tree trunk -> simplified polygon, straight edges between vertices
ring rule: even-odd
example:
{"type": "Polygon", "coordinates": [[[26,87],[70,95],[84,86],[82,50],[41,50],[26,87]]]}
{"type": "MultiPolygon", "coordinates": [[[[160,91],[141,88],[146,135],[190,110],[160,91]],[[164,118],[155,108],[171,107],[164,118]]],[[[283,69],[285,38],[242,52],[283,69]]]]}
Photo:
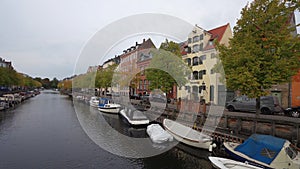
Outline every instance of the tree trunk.
{"type": "Polygon", "coordinates": [[[256,117],[258,117],[259,116],[261,112],[260,107],[260,97],[256,98],[256,117]]]}

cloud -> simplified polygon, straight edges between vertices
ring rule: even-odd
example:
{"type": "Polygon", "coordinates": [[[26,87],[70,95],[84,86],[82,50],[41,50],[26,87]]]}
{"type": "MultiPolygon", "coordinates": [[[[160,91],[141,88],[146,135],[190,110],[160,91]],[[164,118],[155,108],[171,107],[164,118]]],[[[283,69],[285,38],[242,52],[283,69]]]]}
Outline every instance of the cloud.
{"type": "MultiPolygon", "coordinates": [[[[132,0],[128,1],[120,0],[101,1],[97,0],[88,0],[84,1],[78,0],[67,0],[63,1],[57,0],[28,0],[24,1],[12,0],[0,0],[0,19],[1,23],[0,36],[0,56],[7,60],[12,60],[17,70],[21,71],[33,76],[58,77],[70,76],[70,71],[74,69],[75,62],[81,50],[91,37],[107,25],[127,16],[145,13],[162,13],[180,18],[194,25],[197,24],[201,27],[208,30],[229,22],[233,28],[242,8],[247,4],[247,0],[213,0],[190,0],[186,1],[178,0],[167,1],[155,0],[150,1],[142,0],[132,0]]],[[[296,16],[297,22],[299,24],[299,11],[296,16]]],[[[137,39],[134,41],[140,41],[143,39],[137,39]]],[[[121,53],[115,53],[116,56],[121,53]]]]}

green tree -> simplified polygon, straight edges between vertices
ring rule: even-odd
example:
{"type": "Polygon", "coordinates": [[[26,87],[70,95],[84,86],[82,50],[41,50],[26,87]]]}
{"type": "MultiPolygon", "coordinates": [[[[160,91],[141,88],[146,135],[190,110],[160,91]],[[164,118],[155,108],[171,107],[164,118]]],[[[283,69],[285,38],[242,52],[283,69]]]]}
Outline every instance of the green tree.
{"type": "Polygon", "coordinates": [[[0,86],[3,86],[10,87],[14,85],[19,85],[21,82],[17,72],[15,70],[7,68],[1,67],[0,68],[0,86]]]}
{"type": "Polygon", "coordinates": [[[179,45],[175,42],[166,40],[164,43],[162,43],[159,50],[153,50],[151,51],[153,56],[151,62],[149,66],[146,70],[145,72],[146,74],[146,78],[151,82],[149,87],[151,90],[156,89],[160,89],[166,93],[166,94],[170,92],[172,89],[174,85],[181,86],[185,85],[187,83],[186,74],[190,74],[189,69],[182,60],[181,58],[181,54],[179,45]]]}
{"type": "MultiPolygon", "coordinates": [[[[113,86],[112,81],[113,83],[113,76],[117,67],[117,64],[112,64],[114,65],[109,65],[107,68],[98,70],[96,75],[95,86],[96,88],[105,89],[105,92],[109,87],[113,86]]],[[[106,95],[106,92],[105,93],[106,95]]]]}
{"type": "Polygon", "coordinates": [[[52,81],[51,79],[50,85],[51,83],[50,87],[51,85],[51,88],[57,88],[57,86],[59,82],[59,81],[55,76],[52,81]]]}
{"type": "Polygon", "coordinates": [[[73,85],[72,83],[73,88],[94,88],[95,86],[95,82],[96,72],[90,72],[88,73],[83,74],[76,76],[73,80],[73,85]]]}
{"type": "Polygon", "coordinates": [[[295,26],[289,24],[291,15],[299,6],[299,2],[295,3],[287,0],[255,0],[250,4],[243,8],[241,12],[241,17],[234,28],[234,37],[231,39],[228,47],[222,45],[218,45],[220,53],[220,58],[224,68],[227,87],[234,90],[238,90],[243,94],[245,94],[252,98],[256,98],[257,102],[256,106],[257,112],[257,116],[260,112],[260,97],[268,94],[267,89],[271,89],[272,85],[288,82],[293,75],[297,72],[300,66],[299,63],[299,51],[300,47],[299,38],[291,34],[295,30],[295,26]]]}

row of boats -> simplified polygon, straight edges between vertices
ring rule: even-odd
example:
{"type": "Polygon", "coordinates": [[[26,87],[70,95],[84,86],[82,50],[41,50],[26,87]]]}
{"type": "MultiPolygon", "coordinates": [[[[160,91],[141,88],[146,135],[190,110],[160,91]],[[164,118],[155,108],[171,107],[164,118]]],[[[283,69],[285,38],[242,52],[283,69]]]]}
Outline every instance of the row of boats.
{"type": "MultiPolygon", "coordinates": [[[[209,157],[209,159],[215,168],[226,169],[300,169],[300,164],[299,149],[287,140],[268,135],[254,134],[242,143],[228,142],[223,143],[225,150],[232,159],[217,157],[209,157]]],[[[147,133],[152,141],[159,144],[175,140],[194,147],[204,149],[211,150],[214,146],[212,137],[207,134],[198,131],[176,121],[168,119],[164,119],[162,125],[156,124],[150,124],[150,120],[139,110],[132,111],[132,109],[124,108],[119,104],[112,103],[109,99],[103,98],[92,97],[90,101],[90,106],[97,107],[100,112],[107,113],[120,114],[131,126],[147,126],[147,133]]]]}
{"type": "Polygon", "coordinates": [[[10,93],[1,95],[0,98],[0,110],[3,110],[8,109],[15,106],[15,105],[19,104],[25,100],[35,96],[41,93],[40,92],[39,90],[34,90],[32,91],[25,91],[14,93],[10,93]]]}

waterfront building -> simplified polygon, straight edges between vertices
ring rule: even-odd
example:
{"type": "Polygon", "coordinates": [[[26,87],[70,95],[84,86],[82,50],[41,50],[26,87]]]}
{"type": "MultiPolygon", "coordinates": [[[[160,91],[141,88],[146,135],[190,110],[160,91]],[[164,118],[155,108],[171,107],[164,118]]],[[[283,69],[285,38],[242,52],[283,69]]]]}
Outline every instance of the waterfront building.
{"type": "Polygon", "coordinates": [[[4,58],[3,60],[0,56],[0,67],[9,68],[9,69],[13,69],[12,64],[13,63],[6,61],[4,58]]]}
{"type": "Polygon", "coordinates": [[[145,71],[148,67],[151,62],[153,55],[152,51],[151,53],[151,48],[146,48],[148,49],[141,50],[138,55],[137,64],[139,71],[138,78],[137,76],[137,81],[138,85],[135,87],[137,87],[136,94],[141,95],[149,94],[151,92],[149,88],[150,82],[151,81],[147,80],[145,73],[145,71]]]}
{"type": "Polygon", "coordinates": [[[97,72],[96,71],[101,69],[103,67],[99,65],[96,66],[89,66],[87,70],[87,73],[97,72]]]}
{"type": "Polygon", "coordinates": [[[115,56],[115,57],[108,60],[104,62],[102,66],[103,68],[104,69],[110,66],[111,65],[115,64],[119,65],[120,63],[120,56],[115,56]]]}
{"type": "Polygon", "coordinates": [[[229,40],[232,36],[232,32],[229,23],[227,24],[208,31],[196,25],[188,36],[187,44],[183,44],[184,51],[182,57],[185,61],[187,65],[191,67],[192,71],[191,75],[188,77],[189,83],[185,86],[178,89],[178,97],[185,99],[194,100],[198,101],[204,99],[206,103],[221,104],[225,103],[226,96],[225,86],[220,82],[219,77],[220,75],[213,70],[214,66],[218,60],[218,52],[215,46],[215,40],[222,44],[228,45],[229,40]]]}
{"type": "Polygon", "coordinates": [[[137,41],[135,45],[136,46],[133,46],[125,50],[124,50],[122,55],[120,55],[120,63],[117,69],[118,72],[120,76],[117,88],[119,88],[118,90],[122,96],[133,95],[141,92],[140,90],[145,88],[141,86],[147,86],[149,82],[144,80],[146,80],[146,78],[143,73],[140,77],[139,73],[145,69],[147,65],[147,64],[138,61],[138,57],[140,59],[148,55],[149,55],[148,50],[155,48],[155,46],[150,38],[146,40],[144,38],[143,41],[140,45],[137,41]],[[143,79],[143,82],[139,81],[139,79],[143,79]],[[139,63],[140,68],[139,66],[138,68],[138,62],[139,63]],[[139,88],[140,86],[143,88],[139,88]]]}
{"type": "Polygon", "coordinates": [[[298,73],[298,74],[294,76],[293,76],[291,84],[291,106],[294,107],[300,106],[300,86],[299,88],[300,84],[300,69],[298,73]]]}

